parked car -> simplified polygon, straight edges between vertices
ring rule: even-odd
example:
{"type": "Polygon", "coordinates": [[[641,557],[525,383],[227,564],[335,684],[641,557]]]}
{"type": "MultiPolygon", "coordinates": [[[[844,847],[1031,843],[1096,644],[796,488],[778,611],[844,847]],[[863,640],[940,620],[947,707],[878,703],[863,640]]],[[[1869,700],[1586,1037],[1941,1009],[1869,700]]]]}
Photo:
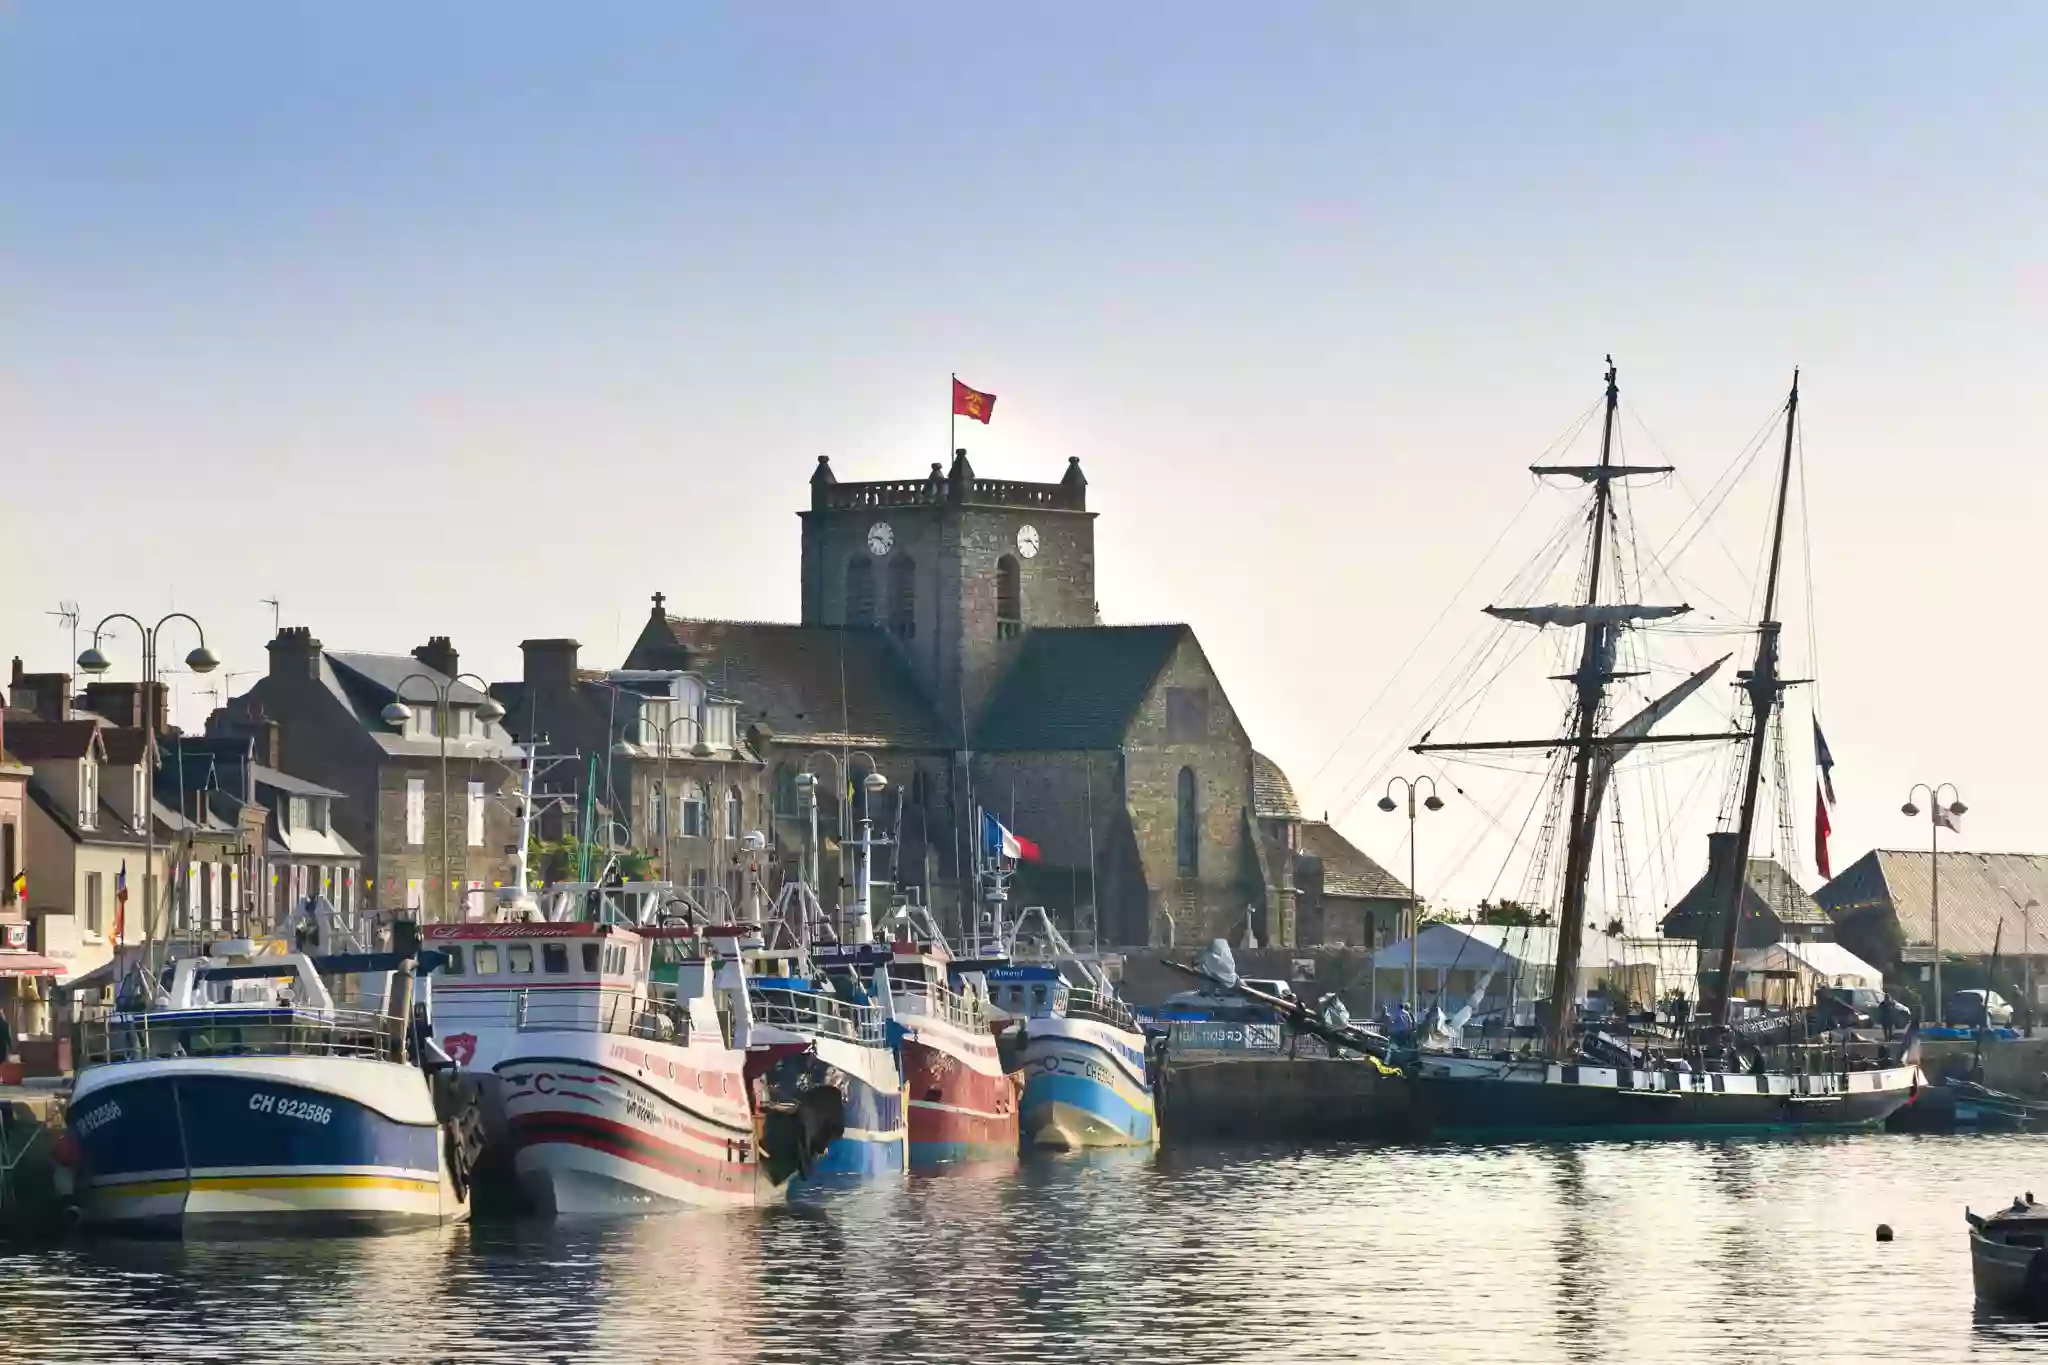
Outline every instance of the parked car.
{"type": "Polygon", "coordinates": [[[1818,989],[1808,1022],[1811,1032],[1824,1032],[1835,1029],[1879,1028],[1904,1029],[1911,1024],[1912,1011],[1881,990],[1865,987],[1823,987],[1818,989]]]}
{"type": "Polygon", "coordinates": [[[1288,981],[1276,979],[1240,978],[1242,984],[1266,995],[1292,1002],[1296,997],[1288,981]]]}
{"type": "Polygon", "coordinates": [[[1951,1026],[1973,1028],[2010,1026],[2013,1018],[2013,1008],[1997,992],[1979,989],[1958,990],[1949,995],[1944,1008],[1944,1021],[1951,1026]]]}

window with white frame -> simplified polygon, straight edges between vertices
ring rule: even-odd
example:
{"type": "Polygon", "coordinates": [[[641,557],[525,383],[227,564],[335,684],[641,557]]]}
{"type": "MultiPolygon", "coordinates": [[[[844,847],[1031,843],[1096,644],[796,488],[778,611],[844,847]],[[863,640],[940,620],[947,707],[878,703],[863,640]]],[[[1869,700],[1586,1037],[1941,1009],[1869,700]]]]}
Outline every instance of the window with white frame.
{"type": "Polygon", "coordinates": [[[637,742],[644,746],[651,746],[676,743],[676,737],[671,728],[671,702],[667,699],[650,699],[642,702],[640,712],[640,730],[637,742]]]}
{"type": "Polygon", "coordinates": [[[93,934],[103,933],[103,873],[96,871],[85,874],[85,930],[93,934]]]}
{"type": "Polygon", "coordinates": [[[469,848],[481,848],[484,842],[485,784],[480,781],[471,781],[467,785],[466,839],[469,848]]]}
{"type": "Polygon", "coordinates": [[[407,734],[414,738],[431,738],[436,736],[436,704],[431,702],[417,703],[410,702],[406,703],[411,711],[411,718],[407,726],[407,734]]]}
{"type": "MultiPolygon", "coordinates": [[[[89,755],[81,761],[80,770],[78,822],[81,829],[90,830],[96,828],[99,803],[99,763],[89,755]]],[[[142,819],[146,812],[137,811],[137,819],[142,819]]]]}
{"type": "Polygon", "coordinates": [[[409,846],[423,846],[425,841],[425,816],[426,782],[424,777],[410,777],[407,781],[405,819],[406,841],[409,846]]]}
{"type": "Polygon", "coordinates": [[[668,835],[666,790],[663,784],[658,780],[649,787],[649,807],[651,826],[654,838],[658,841],[665,839],[668,835]]]}
{"type": "Polygon", "coordinates": [[[703,837],[707,834],[708,818],[706,792],[701,784],[691,781],[684,784],[682,792],[681,815],[681,833],[683,837],[703,837]]]}
{"type": "Polygon", "coordinates": [[[725,837],[730,840],[736,840],[742,837],[743,815],[743,799],[739,788],[735,786],[728,789],[725,802],[725,837]]]}

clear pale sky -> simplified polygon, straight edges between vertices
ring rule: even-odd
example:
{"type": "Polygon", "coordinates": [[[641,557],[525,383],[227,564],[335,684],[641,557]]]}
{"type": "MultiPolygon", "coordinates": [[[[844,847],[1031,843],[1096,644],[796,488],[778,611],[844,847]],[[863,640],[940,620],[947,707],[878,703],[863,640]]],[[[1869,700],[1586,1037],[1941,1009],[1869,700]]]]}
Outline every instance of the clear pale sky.
{"type": "MultiPolygon", "coordinates": [[[[2048,849],[2038,630],[2048,312],[2048,6],[1305,5],[77,4],[19,0],[0,9],[0,516],[0,651],[52,669],[72,651],[50,610],[196,613],[240,690],[265,663],[271,596],[330,645],[399,651],[448,632],[472,669],[514,677],[521,637],[574,634],[593,664],[616,663],[656,588],[687,614],[794,619],[799,509],[818,453],[845,478],[916,476],[945,453],[948,372],[1000,396],[995,425],[963,432],[981,473],[1050,480],[1077,454],[1090,476],[1105,619],[1192,621],[1256,742],[1370,851],[1405,872],[1403,833],[1372,808],[1403,710],[1513,564],[1495,560],[1383,705],[1359,719],[1530,491],[1524,466],[1597,397],[1602,355],[1615,353],[1629,406],[1702,492],[1804,371],[1820,665],[1839,790],[1835,856],[1925,839],[1896,809],[1914,780],[1954,779],[1973,808],[1964,848],[2048,849]]],[[[1422,846],[1424,890],[1484,891],[1491,874],[1448,865],[1474,817],[1456,802],[1422,846]]],[[[1762,530],[1755,515],[1726,533],[1746,565],[1762,530]]],[[[181,679],[181,715],[196,725],[210,702],[181,679]]],[[[1686,836],[1680,891],[1704,853],[1686,836]]]]}

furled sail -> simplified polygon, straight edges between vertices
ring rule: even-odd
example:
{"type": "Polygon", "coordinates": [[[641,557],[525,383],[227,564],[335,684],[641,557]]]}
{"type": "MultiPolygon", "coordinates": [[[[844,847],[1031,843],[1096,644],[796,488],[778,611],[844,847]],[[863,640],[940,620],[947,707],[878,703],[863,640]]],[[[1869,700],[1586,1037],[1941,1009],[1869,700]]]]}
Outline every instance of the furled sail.
{"type": "Polygon", "coordinates": [[[1672,466],[1634,466],[1610,465],[1545,465],[1531,466],[1531,472],[1539,476],[1574,477],[1588,483],[1598,479],[1605,479],[1668,474],[1674,472],[1672,466]]]}
{"type": "Polygon", "coordinates": [[[1499,619],[1544,627],[1554,626],[1573,627],[1590,624],[1617,625],[1638,621],[1661,619],[1677,616],[1691,611],[1689,604],[1675,605],[1601,604],[1560,604],[1517,607],[1486,606],[1484,612],[1499,619]]]}
{"type": "Polygon", "coordinates": [[[1592,757],[1585,817],[1585,833],[1590,839],[1596,831],[1602,802],[1616,765],[1638,746],[1635,742],[1647,737],[1651,729],[1703,686],[1731,656],[1725,655],[1690,676],[1611,733],[1609,743],[1601,746],[1592,757]]]}

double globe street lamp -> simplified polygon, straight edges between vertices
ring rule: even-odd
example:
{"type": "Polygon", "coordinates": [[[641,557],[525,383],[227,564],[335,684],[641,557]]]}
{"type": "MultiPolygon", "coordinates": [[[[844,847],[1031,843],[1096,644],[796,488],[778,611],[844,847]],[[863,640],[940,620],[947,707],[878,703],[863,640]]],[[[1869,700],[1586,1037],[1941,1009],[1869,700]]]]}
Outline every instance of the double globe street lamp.
{"type": "Polygon", "coordinates": [[[1909,818],[1917,818],[1922,812],[1913,798],[1924,790],[1927,794],[1930,829],[1930,911],[1933,952],[1932,981],[1934,1019],[1945,1022],[1945,999],[1942,988],[1942,954],[1939,903],[1939,830],[1945,826],[1953,831],[1959,830],[1957,822],[1968,810],[1954,784],[1945,782],[1937,784],[1917,783],[1912,788],[1900,811],[1909,818]],[[1945,791],[1952,798],[1946,806],[1941,799],[1945,791]]]}
{"type": "Polygon", "coordinates": [[[1409,834],[1410,867],[1408,925],[1409,957],[1407,973],[1407,1004],[1411,1010],[1417,1006],[1417,939],[1419,935],[1419,897],[1416,887],[1416,851],[1417,783],[1428,783],[1429,794],[1422,802],[1422,808],[1434,813],[1443,809],[1445,804],[1439,796],[1433,778],[1425,775],[1419,778],[1395,777],[1390,779],[1385,792],[1377,805],[1382,812],[1393,813],[1400,807],[1391,794],[1397,783],[1404,787],[1409,834]]]}
{"type": "Polygon", "coordinates": [[[77,657],[77,666],[84,672],[98,677],[111,669],[111,661],[100,648],[102,635],[113,621],[126,621],[135,626],[142,638],[142,695],[137,706],[145,736],[143,761],[145,770],[143,808],[135,813],[145,832],[143,942],[151,940],[156,906],[154,788],[157,761],[156,700],[160,679],[158,643],[160,632],[172,621],[181,620],[193,625],[200,642],[185,658],[186,668],[199,675],[214,671],[220,660],[207,648],[201,623],[185,612],[171,612],[150,628],[129,613],[110,613],[95,626],[91,645],[77,657]]]}

